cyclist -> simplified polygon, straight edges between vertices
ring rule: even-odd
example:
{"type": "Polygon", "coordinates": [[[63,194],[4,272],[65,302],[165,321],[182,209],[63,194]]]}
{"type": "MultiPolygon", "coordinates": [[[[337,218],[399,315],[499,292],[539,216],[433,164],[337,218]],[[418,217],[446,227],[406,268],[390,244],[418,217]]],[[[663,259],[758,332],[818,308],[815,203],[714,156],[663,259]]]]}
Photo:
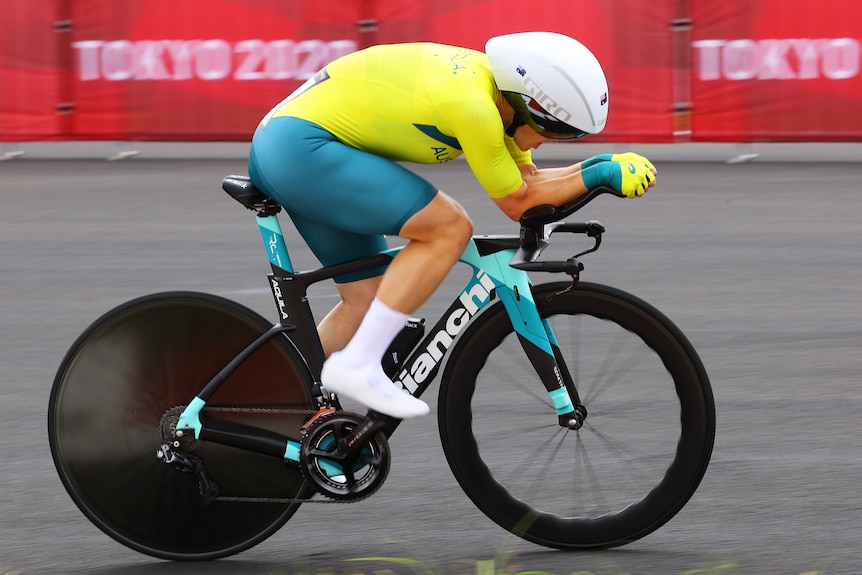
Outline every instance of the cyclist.
{"type": "Polygon", "coordinates": [[[397,162],[443,163],[463,154],[475,177],[493,201],[510,218],[517,221],[526,209],[543,204],[561,205],[600,185],[610,186],[627,197],[639,197],[655,184],[656,169],[646,158],[632,153],[596,156],[568,167],[537,169],[529,152],[547,142],[572,140],[603,130],[610,102],[604,72],[594,55],[578,41],[558,33],[530,32],[494,37],[487,42],[485,52],[432,43],[413,43],[376,46],[338,58],[273,108],[256,128],[250,152],[249,175],[258,188],[284,207],[308,246],[325,266],[386,250],[386,233],[409,241],[386,268],[335,278],[341,300],[317,326],[327,357],[321,379],[327,390],[358,400],[370,409],[402,419],[428,414],[426,403],[400,390],[383,373],[380,359],[409,316],[427,300],[457,261],[472,234],[472,224],[462,205],[397,162]]]}

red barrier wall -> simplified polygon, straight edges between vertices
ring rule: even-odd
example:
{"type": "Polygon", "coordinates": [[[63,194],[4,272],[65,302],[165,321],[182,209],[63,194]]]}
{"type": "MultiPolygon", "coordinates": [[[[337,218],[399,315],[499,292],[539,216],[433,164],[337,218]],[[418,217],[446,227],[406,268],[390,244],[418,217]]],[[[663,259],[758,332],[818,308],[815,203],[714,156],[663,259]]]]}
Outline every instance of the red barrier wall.
{"type": "Polygon", "coordinates": [[[61,19],[58,2],[50,0],[5,0],[0,5],[0,21],[2,28],[0,35],[0,140],[18,140],[27,138],[37,140],[54,139],[66,131],[56,105],[63,100],[61,92],[64,76],[60,69],[63,47],[59,35],[53,31],[54,22],[61,19]]]}
{"type": "Polygon", "coordinates": [[[719,2],[699,1],[691,3],[693,16],[691,88],[693,104],[691,119],[692,134],[695,139],[705,141],[759,141],[862,140],[862,33],[858,24],[862,19],[862,3],[857,0],[832,0],[825,4],[800,0],[725,0],[719,2]]]}
{"type": "Polygon", "coordinates": [[[481,49],[488,37],[503,33],[541,29],[571,34],[590,46],[605,66],[609,82],[611,107],[608,128],[592,141],[667,142],[682,140],[727,141],[862,140],[862,73],[860,67],[862,35],[852,28],[862,17],[862,1],[833,0],[826,11],[806,0],[605,0],[545,0],[525,7],[523,0],[341,0],[337,2],[298,0],[5,0],[0,5],[0,141],[68,139],[151,140],[247,140],[263,113],[331,59],[372,44],[405,41],[439,41],[481,49]]]}

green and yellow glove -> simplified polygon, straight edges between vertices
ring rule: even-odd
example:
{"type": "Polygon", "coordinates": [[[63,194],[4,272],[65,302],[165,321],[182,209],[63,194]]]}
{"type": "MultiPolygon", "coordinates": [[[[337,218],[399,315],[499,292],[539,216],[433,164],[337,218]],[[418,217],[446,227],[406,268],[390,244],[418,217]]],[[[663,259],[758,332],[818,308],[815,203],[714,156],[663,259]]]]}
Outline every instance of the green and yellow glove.
{"type": "Polygon", "coordinates": [[[619,154],[600,154],[584,160],[581,163],[581,168],[584,169],[600,162],[609,161],[614,161],[619,162],[628,161],[643,162],[651,169],[655,169],[650,161],[645,157],[633,152],[627,152],[619,154]]]}
{"type": "Polygon", "coordinates": [[[628,152],[620,154],[602,154],[586,159],[581,164],[583,181],[587,188],[591,190],[600,186],[610,187],[624,197],[631,198],[640,197],[648,190],[650,182],[654,179],[654,166],[647,158],[632,152],[628,152]]]}

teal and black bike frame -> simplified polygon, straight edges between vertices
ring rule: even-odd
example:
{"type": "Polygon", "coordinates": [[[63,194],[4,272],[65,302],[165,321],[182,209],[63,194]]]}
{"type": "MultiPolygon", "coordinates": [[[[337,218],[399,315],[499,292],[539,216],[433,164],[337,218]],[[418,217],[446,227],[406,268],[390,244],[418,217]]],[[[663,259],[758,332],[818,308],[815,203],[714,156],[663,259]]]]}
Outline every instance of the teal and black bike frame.
{"type": "MultiPolygon", "coordinates": [[[[417,345],[397,371],[392,380],[418,398],[431,384],[440,367],[444,356],[458,334],[476,314],[497,297],[503,302],[527,357],[546,388],[561,426],[578,429],[586,415],[549,323],[540,317],[531,290],[527,269],[566,272],[575,280],[582,265],[573,258],[564,262],[531,262],[548,243],[537,236],[533,246],[524,254],[524,233],[521,237],[511,236],[474,236],[459,259],[474,271],[464,288],[440,319],[417,345]]],[[[304,358],[315,382],[319,382],[324,356],[307,296],[308,286],[341,275],[388,264],[403,247],[397,247],[371,257],[310,271],[294,271],[277,215],[281,207],[266,200],[252,206],[236,196],[226,185],[225,189],[248,207],[257,210],[257,221],[272,270],[269,282],[280,320],[244,349],[205,385],[180,416],[177,429],[198,439],[232,446],[295,462],[299,460],[300,446],[297,440],[268,431],[210,417],[201,413],[209,399],[239,365],[271,338],[289,332],[294,336],[290,339],[304,358]]],[[[595,237],[586,226],[601,225],[596,222],[581,224],[562,224],[563,231],[587,233],[595,237]]],[[[396,419],[384,430],[391,434],[397,425],[396,419]]]]}

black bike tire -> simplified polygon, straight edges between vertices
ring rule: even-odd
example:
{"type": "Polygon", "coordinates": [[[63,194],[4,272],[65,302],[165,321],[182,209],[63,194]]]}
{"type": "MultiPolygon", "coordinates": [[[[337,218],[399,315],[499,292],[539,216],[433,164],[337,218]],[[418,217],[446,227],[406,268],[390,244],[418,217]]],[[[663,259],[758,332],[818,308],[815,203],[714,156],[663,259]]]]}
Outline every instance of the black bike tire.
{"type": "MultiPolygon", "coordinates": [[[[613,513],[599,512],[594,517],[562,514],[546,511],[512,494],[499,481],[485,461],[474,428],[491,418],[508,419],[505,413],[487,413],[481,405],[471,407],[477,385],[490,355],[513,329],[502,303],[497,301],[475,318],[460,336],[448,361],[441,380],[438,408],[439,428],[445,454],[455,477],[467,495],[482,512],[504,529],[534,543],[558,549],[595,549],[619,546],[644,537],[669,521],[690,499],[704,476],[711,455],[715,432],[715,411],[713,395],[704,366],[689,341],[671,321],[652,306],[632,295],[614,288],[583,282],[575,289],[559,295],[568,285],[562,282],[534,287],[533,293],[541,316],[547,319],[559,314],[583,314],[615,323],[645,339],[647,345],[655,351],[672,377],[678,399],[681,431],[675,451],[662,478],[639,499],[613,513]]],[[[550,433],[556,425],[558,433],[563,433],[551,411],[550,417],[540,414],[550,433]]],[[[575,433],[575,442],[594,423],[599,415],[588,415],[585,428],[575,433]]],[[[520,430],[503,428],[500,435],[508,440],[520,430]]],[[[509,375],[498,375],[492,386],[497,385],[509,375]]],[[[540,381],[528,381],[542,393],[540,381]]]]}
{"type": "MultiPolygon", "coordinates": [[[[49,440],[54,464],[72,500],[90,521],[118,542],[141,553],[169,560],[210,560],[238,553],[258,544],[279,529],[297,511],[298,503],[203,502],[196,475],[179,471],[155,458],[162,439],[158,428],[162,414],[174,406],[187,403],[223,365],[272,324],[245,306],[218,296],[191,292],[169,292],[145,296],[118,306],[100,317],[76,340],[61,363],[51,391],[48,413],[49,440]]],[[[285,336],[276,336],[248,358],[214,395],[208,405],[312,409],[311,377],[299,353],[285,336]]],[[[224,446],[203,443],[199,453],[209,475],[220,487],[221,495],[282,498],[306,497],[310,492],[299,470],[286,467],[283,461],[224,446]]],[[[284,433],[297,431],[306,416],[217,413],[218,417],[254,424],[284,433]]]]}

